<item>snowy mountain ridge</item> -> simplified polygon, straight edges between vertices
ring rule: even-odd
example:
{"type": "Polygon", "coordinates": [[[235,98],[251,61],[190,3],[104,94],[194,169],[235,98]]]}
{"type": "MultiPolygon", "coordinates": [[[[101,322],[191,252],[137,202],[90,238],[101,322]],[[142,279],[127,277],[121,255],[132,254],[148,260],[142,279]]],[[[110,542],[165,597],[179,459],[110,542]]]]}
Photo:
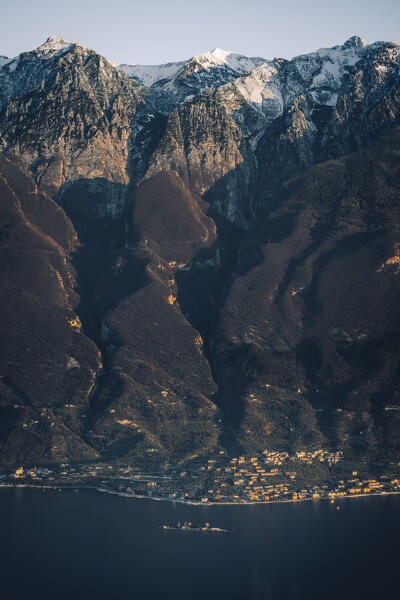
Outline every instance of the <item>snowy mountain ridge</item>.
{"type": "MultiPolygon", "coordinates": [[[[104,106],[112,106],[116,91],[120,85],[141,102],[142,121],[138,118],[130,124],[136,136],[142,129],[150,136],[146,143],[150,144],[151,134],[148,122],[158,113],[167,117],[180,106],[202,103],[205,98],[214,99],[239,130],[253,153],[269,126],[288,115],[296,115],[296,129],[287,135],[309,140],[305,145],[309,151],[321,125],[320,118],[335,121],[334,111],[341,110],[339,104],[349,91],[348,87],[357,73],[372,73],[376,83],[371,87],[366,80],[364,87],[371,95],[378,86],[387,87],[398,71],[400,63],[400,44],[391,42],[377,42],[370,44],[355,35],[343,44],[297,56],[290,60],[279,58],[270,61],[260,57],[249,57],[219,48],[195,55],[188,60],[157,65],[112,64],[96,52],[76,42],[70,42],[57,35],[52,35],[37,49],[22,53],[14,58],[0,57],[0,110],[8,106],[7,111],[17,111],[9,102],[30,93],[40,93],[41,87],[52,88],[65,64],[78,66],[80,81],[90,95],[94,92],[104,106]]],[[[135,155],[140,164],[145,165],[139,145],[135,155]]],[[[71,80],[71,89],[75,90],[76,84],[71,80]]]]}
{"type": "MultiPolygon", "coordinates": [[[[54,77],[58,77],[62,62],[82,64],[82,75],[88,90],[94,90],[101,83],[98,91],[104,97],[104,90],[114,78],[123,80],[137,98],[141,98],[145,123],[157,113],[169,116],[173,110],[187,103],[198,102],[203,95],[214,98],[236,125],[254,152],[269,125],[286,114],[298,114],[298,127],[312,137],[318,133],[320,110],[325,111],[325,118],[337,108],[350,80],[359,69],[368,73],[373,68],[376,85],[386,85],[400,65],[400,44],[391,42],[377,42],[370,44],[356,35],[342,44],[297,56],[290,60],[279,58],[271,61],[261,57],[249,57],[219,48],[194,55],[190,60],[154,65],[112,64],[93,50],[75,42],[70,42],[57,35],[52,35],[36,50],[25,52],[14,58],[0,57],[0,109],[5,107],[11,99],[21,97],[45,84],[51,86],[54,77]],[[88,59],[99,72],[99,78],[92,80],[90,70],[84,75],[88,59]]],[[[138,132],[145,126],[138,120],[132,128],[138,132]]],[[[106,92],[107,102],[112,102],[113,95],[106,92]]]]}
{"type": "Polygon", "coordinates": [[[312,104],[334,108],[337,104],[343,82],[349,73],[365,56],[370,55],[382,48],[391,49],[392,59],[396,61],[400,54],[400,45],[392,42],[377,42],[370,44],[358,36],[353,36],[343,44],[327,48],[321,48],[314,52],[297,56],[290,60],[277,58],[272,61],[258,57],[247,57],[217,48],[194,56],[188,61],[149,66],[141,65],[115,65],[130,77],[150,88],[151,92],[149,100],[156,110],[168,115],[173,108],[207,90],[212,90],[233,115],[238,124],[242,127],[243,119],[240,107],[246,106],[254,115],[244,128],[248,133],[261,131],[264,125],[275,118],[300,95],[304,95],[312,104]]]}
{"type": "MultiPolygon", "coordinates": [[[[249,57],[219,48],[195,55],[187,60],[156,65],[149,65],[118,63],[111,63],[113,67],[124,73],[133,81],[151,89],[149,100],[156,110],[167,114],[176,106],[207,90],[228,86],[223,90],[231,100],[235,95],[235,104],[246,102],[263,113],[268,121],[272,106],[272,114],[276,115],[277,107],[290,104],[299,91],[311,96],[317,105],[336,106],[344,76],[367,54],[379,48],[391,45],[396,56],[400,51],[400,44],[389,42],[377,42],[370,44],[358,36],[354,36],[341,45],[337,45],[330,48],[321,48],[314,52],[297,56],[290,60],[284,59],[275,59],[271,61],[261,57],[249,57]]],[[[28,54],[41,60],[51,59],[62,55],[75,47],[88,52],[94,52],[75,42],[70,42],[57,35],[51,35],[42,45],[28,54]]],[[[24,53],[19,56],[12,58],[0,56],[1,79],[8,80],[10,74],[16,70],[21,56],[28,53],[24,53]]],[[[6,81],[5,88],[11,88],[11,82],[6,81]]]]}
{"type": "Polygon", "coordinates": [[[195,55],[186,61],[174,62],[158,65],[145,65],[135,64],[113,63],[113,66],[123,71],[130,77],[136,78],[139,82],[148,87],[164,79],[171,78],[184,72],[186,65],[190,64],[194,65],[195,70],[209,69],[217,66],[228,67],[237,73],[244,73],[266,62],[266,59],[258,57],[248,57],[228,51],[217,48],[212,51],[208,51],[195,55]]]}

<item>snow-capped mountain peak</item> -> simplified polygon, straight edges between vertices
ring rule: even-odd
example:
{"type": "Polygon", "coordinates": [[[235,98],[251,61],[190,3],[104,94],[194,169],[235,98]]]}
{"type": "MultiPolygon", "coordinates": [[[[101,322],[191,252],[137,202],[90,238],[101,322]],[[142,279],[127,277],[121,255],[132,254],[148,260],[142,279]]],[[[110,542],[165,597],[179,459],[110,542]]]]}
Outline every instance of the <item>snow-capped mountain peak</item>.
{"type": "Polygon", "coordinates": [[[241,74],[251,70],[260,65],[266,62],[266,59],[259,57],[249,57],[217,48],[213,49],[215,50],[205,52],[194,56],[191,60],[198,63],[204,68],[210,68],[218,66],[225,66],[230,68],[234,71],[241,74]]]}
{"type": "Polygon", "coordinates": [[[227,62],[227,57],[228,57],[233,54],[232,51],[228,51],[218,48],[216,48],[210,52],[212,55],[224,62],[227,62]]]}
{"type": "Polygon", "coordinates": [[[57,35],[51,35],[42,45],[38,47],[37,51],[44,53],[52,52],[56,52],[67,49],[74,45],[80,45],[73,42],[69,42],[57,35]]]}
{"type": "Polygon", "coordinates": [[[360,37],[356,35],[355,35],[351,37],[342,45],[345,47],[364,47],[370,45],[367,41],[360,37]]]}

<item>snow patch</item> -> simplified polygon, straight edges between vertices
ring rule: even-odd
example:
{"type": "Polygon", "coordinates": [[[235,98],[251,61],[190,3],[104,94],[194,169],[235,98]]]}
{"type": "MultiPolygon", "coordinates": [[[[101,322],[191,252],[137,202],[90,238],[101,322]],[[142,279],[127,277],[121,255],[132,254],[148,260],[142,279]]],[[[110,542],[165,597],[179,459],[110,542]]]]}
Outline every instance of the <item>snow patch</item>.
{"type": "Polygon", "coordinates": [[[169,63],[160,65],[118,64],[114,65],[114,66],[128,75],[128,77],[133,77],[138,79],[145,86],[150,87],[155,83],[161,80],[169,78],[174,76],[185,63],[184,60],[183,62],[169,63]]]}
{"type": "MultiPolygon", "coordinates": [[[[355,35],[342,45],[329,48],[321,48],[318,51],[307,56],[316,59],[319,64],[318,72],[313,74],[310,90],[314,101],[321,104],[331,106],[336,106],[338,98],[338,91],[342,84],[344,75],[349,72],[349,68],[354,67],[363,57],[367,49],[370,45],[365,41],[355,35]]],[[[300,56],[297,60],[301,60],[300,56]]]]}
{"type": "Polygon", "coordinates": [[[11,59],[3,66],[7,66],[7,69],[9,73],[13,73],[16,69],[19,63],[19,57],[15,57],[17,58],[11,59]]]}
{"type": "Polygon", "coordinates": [[[235,80],[232,84],[241,95],[244,101],[249,103],[262,104],[267,100],[274,100],[283,107],[282,95],[276,77],[278,71],[274,63],[265,63],[252,71],[248,74],[235,80]]]}
{"type": "Polygon", "coordinates": [[[14,59],[9,58],[5,56],[0,56],[0,68],[1,68],[5,65],[11,62],[14,59]]]}

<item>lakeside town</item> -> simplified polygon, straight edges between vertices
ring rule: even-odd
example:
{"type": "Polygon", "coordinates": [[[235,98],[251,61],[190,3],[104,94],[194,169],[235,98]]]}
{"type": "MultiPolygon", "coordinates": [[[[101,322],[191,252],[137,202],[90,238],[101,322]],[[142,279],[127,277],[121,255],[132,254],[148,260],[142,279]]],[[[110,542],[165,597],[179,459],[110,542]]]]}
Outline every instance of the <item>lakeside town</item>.
{"type": "Polygon", "coordinates": [[[133,465],[97,463],[81,465],[66,464],[25,468],[21,466],[13,470],[0,471],[0,486],[35,486],[45,489],[52,487],[58,489],[66,488],[93,487],[102,491],[135,497],[145,497],[200,504],[228,503],[251,503],[327,499],[333,502],[338,498],[377,494],[400,493],[400,463],[375,464],[375,474],[371,476],[371,464],[345,460],[342,451],[333,452],[323,449],[299,451],[294,453],[266,450],[256,456],[227,457],[224,450],[211,458],[191,463],[184,470],[165,468],[148,472],[133,465]]]}

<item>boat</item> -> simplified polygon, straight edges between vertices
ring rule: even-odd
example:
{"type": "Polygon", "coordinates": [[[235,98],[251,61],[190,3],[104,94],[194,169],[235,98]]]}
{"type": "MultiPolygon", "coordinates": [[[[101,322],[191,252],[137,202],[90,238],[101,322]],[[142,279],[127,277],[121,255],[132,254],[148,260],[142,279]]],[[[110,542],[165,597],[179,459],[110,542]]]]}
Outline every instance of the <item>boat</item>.
{"type": "Polygon", "coordinates": [[[191,522],[185,521],[182,523],[178,522],[176,526],[168,525],[160,525],[160,528],[164,530],[179,530],[183,531],[204,532],[227,533],[228,530],[216,527],[211,527],[209,523],[206,522],[204,525],[193,525],[191,522]]]}

